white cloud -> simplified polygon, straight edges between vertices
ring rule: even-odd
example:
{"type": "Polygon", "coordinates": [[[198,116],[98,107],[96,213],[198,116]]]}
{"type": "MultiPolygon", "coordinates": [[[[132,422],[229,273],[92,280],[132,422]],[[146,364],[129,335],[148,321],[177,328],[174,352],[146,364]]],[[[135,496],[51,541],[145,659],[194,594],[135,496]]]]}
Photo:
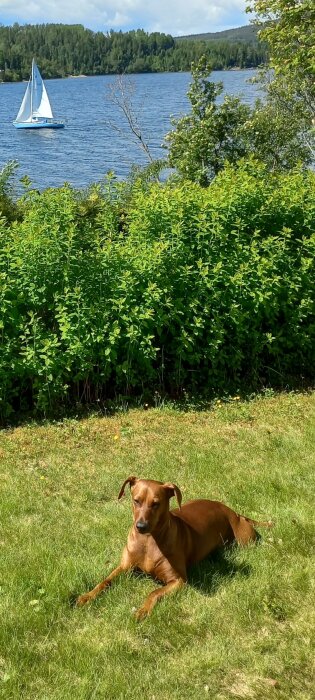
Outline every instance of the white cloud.
{"type": "MultiPolygon", "coordinates": [[[[186,2],[182,0],[151,0],[144,12],[149,19],[151,30],[163,31],[165,27],[174,35],[216,31],[224,27],[233,25],[233,17],[240,15],[244,12],[245,4],[244,0],[218,0],[215,2],[209,2],[209,0],[194,0],[186,2]]],[[[245,15],[240,21],[240,23],[247,23],[245,15]]]]}
{"type": "Polygon", "coordinates": [[[75,3],[71,0],[28,0],[0,0],[0,22],[9,24],[15,21],[22,23],[58,22],[71,24],[80,23],[87,27],[104,31],[114,28],[120,28],[124,30],[141,27],[148,31],[159,31],[168,32],[175,35],[214,31],[247,23],[245,12],[246,0],[216,0],[212,3],[208,0],[164,0],[79,0],[75,3]]]}

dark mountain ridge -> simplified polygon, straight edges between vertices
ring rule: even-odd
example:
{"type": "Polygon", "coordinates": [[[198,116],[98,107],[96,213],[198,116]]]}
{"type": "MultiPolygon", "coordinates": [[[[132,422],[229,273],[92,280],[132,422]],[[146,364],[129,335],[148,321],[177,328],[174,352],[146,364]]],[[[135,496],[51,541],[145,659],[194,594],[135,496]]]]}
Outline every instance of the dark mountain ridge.
{"type": "Polygon", "coordinates": [[[258,28],[253,25],[246,25],[238,28],[234,28],[217,32],[211,32],[199,34],[195,34],[176,37],[176,41],[186,40],[213,41],[226,41],[234,43],[240,42],[251,43],[258,43],[258,35],[257,37],[258,28]]]}

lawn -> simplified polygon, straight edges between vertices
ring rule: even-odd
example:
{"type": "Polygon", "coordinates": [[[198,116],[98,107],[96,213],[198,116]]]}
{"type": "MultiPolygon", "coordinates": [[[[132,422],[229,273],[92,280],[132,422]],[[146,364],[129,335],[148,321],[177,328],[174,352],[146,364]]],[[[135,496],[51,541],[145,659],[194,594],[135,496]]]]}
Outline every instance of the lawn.
{"type": "Polygon", "coordinates": [[[315,447],[315,393],[261,397],[249,402],[234,400],[218,403],[210,410],[182,412],[173,408],[134,410],[110,417],[92,416],[86,419],[27,425],[0,432],[1,488],[0,547],[0,696],[6,700],[151,700],[206,698],[221,700],[238,698],[307,700],[313,697],[312,660],[312,630],[314,626],[314,567],[312,563],[315,447]],[[230,547],[192,570],[189,583],[182,591],[157,605],[150,618],[137,624],[132,614],[156,584],[149,577],[123,576],[93,604],[80,609],[72,606],[74,597],[96,583],[117,564],[131,521],[129,494],[120,502],[116,499],[122,482],[130,474],[178,483],[185,499],[204,497],[223,501],[234,509],[256,519],[273,519],[274,529],[260,529],[261,541],[247,548],[230,547]]]}

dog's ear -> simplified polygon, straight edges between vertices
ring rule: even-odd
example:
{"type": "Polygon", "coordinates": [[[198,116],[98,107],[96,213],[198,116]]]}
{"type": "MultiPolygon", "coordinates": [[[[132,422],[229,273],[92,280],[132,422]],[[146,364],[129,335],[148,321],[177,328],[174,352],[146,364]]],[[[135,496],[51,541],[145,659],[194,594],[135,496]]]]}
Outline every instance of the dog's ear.
{"type": "Polygon", "coordinates": [[[118,497],[118,501],[124,494],[125,488],[128,483],[130,484],[130,488],[134,485],[137,480],[137,477],[133,476],[129,476],[124,482],[121,488],[118,497]]]}
{"type": "Polygon", "coordinates": [[[164,489],[166,489],[169,498],[176,496],[177,501],[179,508],[181,508],[182,496],[180,489],[173,483],[165,483],[163,486],[164,489]]]}

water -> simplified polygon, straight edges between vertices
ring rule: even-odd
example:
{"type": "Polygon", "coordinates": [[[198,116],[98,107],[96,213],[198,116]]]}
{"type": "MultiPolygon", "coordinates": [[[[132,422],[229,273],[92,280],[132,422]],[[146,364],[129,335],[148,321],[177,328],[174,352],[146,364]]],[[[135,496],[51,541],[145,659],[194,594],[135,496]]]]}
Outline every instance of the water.
{"type": "MultiPolygon", "coordinates": [[[[26,87],[26,83],[0,83],[0,113],[2,137],[0,148],[0,168],[10,160],[17,160],[20,164],[18,176],[28,175],[34,186],[40,189],[62,185],[65,181],[80,189],[100,180],[111,170],[121,179],[127,176],[133,163],[142,164],[148,162],[139,147],[132,141],[131,134],[119,109],[110,98],[110,89],[117,79],[113,76],[100,76],[96,77],[46,80],[46,85],[55,116],[67,119],[66,128],[61,130],[16,130],[11,123],[18,112],[26,87]],[[113,123],[121,130],[113,128],[113,123]]],[[[163,157],[165,153],[161,146],[164,136],[171,128],[170,115],[179,116],[189,111],[189,103],[186,95],[190,79],[190,73],[164,73],[160,74],[138,74],[125,78],[133,84],[134,91],[132,102],[142,132],[154,157],[163,157]]],[[[241,95],[245,102],[252,104],[257,94],[257,87],[247,82],[253,75],[253,71],[216,72],[212,73],[212,80],[224,82],[224,92],[235,95],[241,95]]]]}

